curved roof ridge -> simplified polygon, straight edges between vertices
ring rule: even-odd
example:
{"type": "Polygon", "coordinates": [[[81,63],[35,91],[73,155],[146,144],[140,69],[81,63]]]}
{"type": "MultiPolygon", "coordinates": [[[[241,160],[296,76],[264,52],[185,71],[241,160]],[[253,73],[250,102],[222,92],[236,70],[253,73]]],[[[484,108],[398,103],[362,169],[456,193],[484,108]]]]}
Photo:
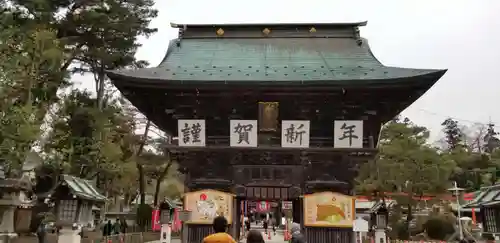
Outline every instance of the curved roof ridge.
{"type": "Polygon", "coordinates": [[[383,66],[385,66],[375,55],[372,50],[369,44],[369,42],[367,38],[361,37],[359,38],[361,39],[363,44],[361,45],[363,45],[367,48],[369,53],[368,53],[374,60],[375,61],[382,65],[383,66]]]}
{"type": "Polygon", "coordinates": [[[168,45],[167,50],[162,60],[157,66],[158,67],[159,67],[164,63],[165,63],[170,55],[173,51],[173,47],[174,47],[178,44],[176,43],[180,40],[177,38],[176,39],[172,39],[170,40],[168,45]]]}

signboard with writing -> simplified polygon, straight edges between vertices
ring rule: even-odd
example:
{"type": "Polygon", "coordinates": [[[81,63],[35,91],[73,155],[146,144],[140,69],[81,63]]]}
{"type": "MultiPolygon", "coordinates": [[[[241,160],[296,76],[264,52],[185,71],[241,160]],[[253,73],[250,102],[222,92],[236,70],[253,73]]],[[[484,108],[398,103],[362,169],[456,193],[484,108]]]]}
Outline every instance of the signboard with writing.
{"type": "Polygon", "coordinates": [[[179,146],[193,147],[200,146],[205,146],[206,137],[205,124],[205,120],[186,119],[188,120],[178,120],[178,142],[179,146]]]}
{"type": "Polygon", "coordinates": [[[304,197],[304,225],[314,227],[353,227],[355,212],[355,197],[327,191],[328,192],[323,192],[306,195],[304,197]]]}
{"type": "Polygon", "coordinates": [[[363,120],[340,120],[334,122],[334,148],[363,148],[363,120]]]}
{"type": "Polygon", "coordinates": [[[292,201],[282,201],[282,209],[285,210],[292,210],[293,206],[292,201]]]}
{"type": "Polygon", "coordinates": [[[191,211],[190,220],[186,223],[197,224],[212,224],[215,217],[219,216],[223,216],[227,219],[229,224],[231,224],[233,215],[233,195],[228,193],[223,192],[214,190],[203,190],[199,191],[191,192],[185,194],[184,199],[184,206],[185,210],[191,211]]]}
{"type": "Polygon", "coordinates": [[[258,142],[257,133],[257,120],[230,120],[230,146],[235,147],[257,147],[258,142]]]}
{"type": "Polygon", "coordinates": [[[310,131],[310,121],[306,120],[283,120],[282,123],[281,143],[282,147],[299,148],[305,148],[309,147],[310,131]]]}
{"type": "Polygon", "coordinates": [[[368,221],[365,220],[361,218],[357,218],[353,223],[353,231],[356,232],[369,232],[369,225],[368,221]]]}

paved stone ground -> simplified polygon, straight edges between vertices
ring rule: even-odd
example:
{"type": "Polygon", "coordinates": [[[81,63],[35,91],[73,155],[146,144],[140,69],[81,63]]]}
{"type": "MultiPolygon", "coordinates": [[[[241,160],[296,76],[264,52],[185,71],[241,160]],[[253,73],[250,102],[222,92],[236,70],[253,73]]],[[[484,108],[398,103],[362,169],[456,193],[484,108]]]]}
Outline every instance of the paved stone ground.
{"type": "MultiPolygon", "coordinates": [[[[286,243],[288,242],[284,240],[284,232],[285,231],[277,229],[276,235],[275,236],[271,229],[271,236],[269,240],[269,235],[265,234],[264,229],[262,229],[262,226],[258,226],[253,224],[251,229],[260,231],[264,238],[266,243],[286,243]]],[[[181,243],[180,239],[172,239],[171,243],[181,243]]],[[[159,239],[158,241],[152,241],[146,243],[160,243],[159,239]]],[[[239,242],[242,243],[246,243],[246,240],[243,240],[239,242]]]]}
{"type": "MultiPolygon", "coordinates": [[[[252,227],[253,230],[257,230],[260,231],[266,243],[285,243],[288,241],[284,241],[284,231],[282,230],[277,230],[276,234],[275,236],[271,229],[270,232],[270,238],[268,234],[265,234],[264,229],[260,228],[254,228],[252,227]]],[[[244,243],[247,241],[243,240],[242,243],[244,243]]]]}

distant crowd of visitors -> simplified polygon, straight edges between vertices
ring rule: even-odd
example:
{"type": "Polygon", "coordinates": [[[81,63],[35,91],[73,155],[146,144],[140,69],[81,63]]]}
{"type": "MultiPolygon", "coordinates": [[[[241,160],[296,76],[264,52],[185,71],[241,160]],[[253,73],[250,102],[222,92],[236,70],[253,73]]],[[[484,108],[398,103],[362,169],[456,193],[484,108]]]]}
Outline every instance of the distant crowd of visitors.
{"type": "Polygon", "coordinates": [[[102,226],[102,232],[103,236],[107,236],[114,235],[122,233],[125,234],[127,230],[128,226],[125,220],[124,219],[122,223],[120,220],[121,219],[116,219],[115,223],[113,225],[110,219],[108,222],[102,226]]]}
{"type": "MultiPolygon", "coordinates": [[[[219,216],[213,219],[213,228],[215,233],[208,236],[203,239],[203,243],[236,243],[236,240],[232,236],[227,233],[228,226],[228,222],[223,216],[219,216]]],[[[292,223],[291,230],[292,236],[291,243],[306,243],[303,235],[300,231],[300,225],[296,223],[292,223]]],[[[260,232],[256,230],[250,230],[247,236],[246,243],[265,243],[264,238],[260,232]]]]}

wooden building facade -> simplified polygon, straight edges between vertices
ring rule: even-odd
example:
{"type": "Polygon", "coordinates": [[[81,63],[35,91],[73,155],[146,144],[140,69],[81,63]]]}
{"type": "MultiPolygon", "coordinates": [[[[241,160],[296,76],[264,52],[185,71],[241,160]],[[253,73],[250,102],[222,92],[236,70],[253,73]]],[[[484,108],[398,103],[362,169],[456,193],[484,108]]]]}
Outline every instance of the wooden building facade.
{"type": "MultiPolygon", "coordinates": [[[[225,215],[231,218],[231,233],[237,238],[240,228],[241,200],[293,200],[293,219],[304,226],[308,242],[352,242],[352,225],[353,213],[343,216],[342,224],[317,223],[320,207],[314,207],[315,217],[304,208],[313,206],[315,192],[345,200],[345,210],[349,210],[347,198],[353,193],[353,181],[358,166],[374,158],[381,126],[411,104],[425,92],[444,74],[446,70],[430,70],[386,67],[374,57],[365,39],[360,37],[359,30],[367,22],[331,24],[281,24],[171,25],[179,30],[178,38],[170,41],[166,56],[158,67],[135,70],[108,71],[108,76],[119,90],[143,113],[163,130],[177,136],[178,144],[167,147],[180,166],[180,171],[186,175],[186,187],[191,193],[209,189],[232,194],[230,213],[225,215]]],[[[211,225],[202,221],[189,224],[188,242],[198,242],[211,231],[211,225]]],[[[196,195],[205,200],[209,191],[196,195]]]]}

